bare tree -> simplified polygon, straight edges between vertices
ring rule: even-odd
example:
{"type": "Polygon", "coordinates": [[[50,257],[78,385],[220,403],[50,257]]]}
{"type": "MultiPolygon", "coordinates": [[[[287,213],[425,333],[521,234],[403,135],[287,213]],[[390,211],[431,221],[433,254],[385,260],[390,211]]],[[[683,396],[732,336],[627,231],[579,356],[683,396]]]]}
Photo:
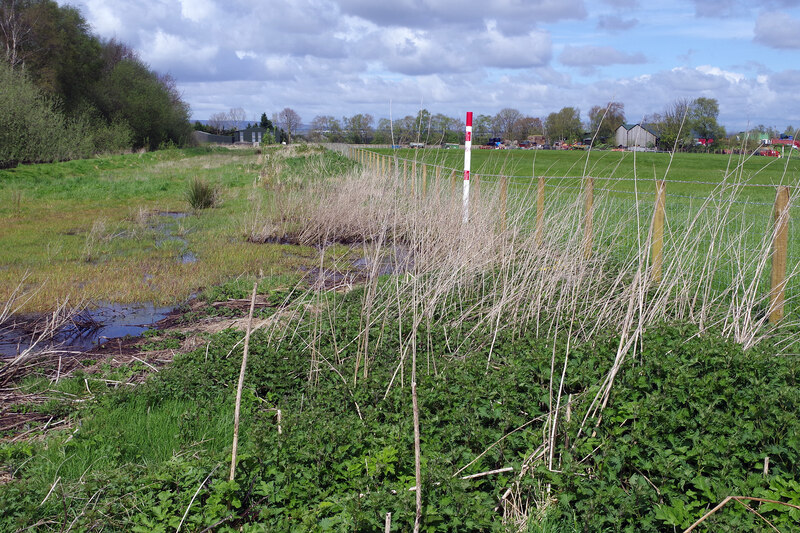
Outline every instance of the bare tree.
{"type": "Polygon", "coordinates": [[[287,107],[277,114],[277,123],[286,131],[289,143],[291,143],[292,135],[299,127],[301,123],[301,117],[292,109],[287,107]]]}
{"type": "Polygon", "coordinates": [[[224,112],[213,113],[209,118],[209,124],[217,133],[221,133],[227,129],[228,114],[224,112]]]}
{"type": "Polygon", "coordinates": [[[243,124],[246,119],[246,114],[245,110],[240,107],[235,108],[231,108],[228,113],[228,118],[234,125],[236,130],[242,129],[243,124]]]}
{"type": "Polygon", "coordinates": [[[509,108],[504,108],[498,112],[493,119],[493,128],[495,132],[500,134],[503,139],[509,139],[512,137],[514,126],[518,119],[522,118],[522,114],[517,109],[509,108]]]}

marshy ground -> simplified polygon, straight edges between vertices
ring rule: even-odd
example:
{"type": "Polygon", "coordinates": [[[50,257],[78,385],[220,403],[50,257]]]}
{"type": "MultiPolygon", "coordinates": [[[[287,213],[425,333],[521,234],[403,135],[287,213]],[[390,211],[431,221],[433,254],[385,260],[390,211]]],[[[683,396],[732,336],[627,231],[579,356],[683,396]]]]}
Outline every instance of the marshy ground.
{"type": "MultiPolygon", "coordinates": [[[[582,232],[582,198],[564,195],[548,209],[542,243],[531,231],[531,208],[513,210],[502,224],[498,190],[482,187],[465,230],[459,195],[453,195],[449,176],[424,188],[398,173],[377,174],[338,154],[311,147],[256,151],[178,150],[22,168],[0,174],[3,249],[0,288],[4,323],[26,332],[41,332],[48,316],[70,327],[99,330],[105,319],[84,311],[104,302],[176,306],[162,319],[128,337],[115,338],[81,353],[65,353],[43,339],[50,352],[1,367],[0,530],[237,531],[381,530],[389,519],[392,531],[410,531],[418,512],[425,531],[670,531],[687,528],[728,495],[756,497],[705,520],[706,530],[768,530],[796,524],[800,443],[796,309],[777,328],[766,322],[763,292],[745,276],[763,274],[764,253],[735,214],[713,208],[727,198],[714,191],[706,213],[678,220],[665,239],[673,251],[659,283],[652,281],[647,242],[648,213],[598,202],[596,251],[586,258],[582,232]],[[227,479],[236,384],[247,327],[253,331],[242,405],[241,445],[235,480],[227,479]],[[214,208],[192,210],[184,194],[191,179],[205,180],[218,194],[214,208]],[[415,473],[412,401],[419,404],[421,475],[415,473]],[[253,320],[247,319],[254,282],[257,286],[253,320]],[[423,507],[416,510],[414,486],[419,484],[423,507]],[[695,230],[712,230],[700,239],[684,238],[695,230]],[[727,251],[724,261],[708,254],[716,247],[727,251]]],[[[568,176],[585,155],[555,152],[536,156],[539,162],[568,176]]],[[[536,205],[521,177],[510,189],[521,205],[536,205]]],[[[598,154],[603,160],[629,176],[626,156],[598,154]]],[[[497,167],[521,168],[516,155],[498,154],[497,167]]],[[[724,175],[727,160],[712,156],[703,162],[724,175]]],[[[401,156],[437,159],[450,155],[409,151],[401,156]]]]}

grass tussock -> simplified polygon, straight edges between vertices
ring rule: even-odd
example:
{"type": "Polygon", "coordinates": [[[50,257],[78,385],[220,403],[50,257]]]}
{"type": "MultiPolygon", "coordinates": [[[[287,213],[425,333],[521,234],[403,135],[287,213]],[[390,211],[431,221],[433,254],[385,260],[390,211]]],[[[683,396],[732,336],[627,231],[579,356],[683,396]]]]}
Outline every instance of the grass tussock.
{"type": "Polygon", "coordinates": [[[220,203],[220,192],[218,188],[206,180],[198,178],[193,178],[188,184],[186,192],[186,199],[193,210],[200,210],[215,207],[220,203]]]}

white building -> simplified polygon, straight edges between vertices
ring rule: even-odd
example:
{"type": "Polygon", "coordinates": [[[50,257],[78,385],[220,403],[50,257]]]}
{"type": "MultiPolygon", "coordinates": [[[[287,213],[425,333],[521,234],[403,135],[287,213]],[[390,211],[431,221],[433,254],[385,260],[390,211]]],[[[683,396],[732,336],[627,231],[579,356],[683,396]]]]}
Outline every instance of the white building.
{"type": "Polygon", "coordinates": [[[658,139],[656,132],[649,125],[637,124],[623,124],[616,130],[615,137],[615,145],[628,148],[635,147],[654,147],[658,139]]]}

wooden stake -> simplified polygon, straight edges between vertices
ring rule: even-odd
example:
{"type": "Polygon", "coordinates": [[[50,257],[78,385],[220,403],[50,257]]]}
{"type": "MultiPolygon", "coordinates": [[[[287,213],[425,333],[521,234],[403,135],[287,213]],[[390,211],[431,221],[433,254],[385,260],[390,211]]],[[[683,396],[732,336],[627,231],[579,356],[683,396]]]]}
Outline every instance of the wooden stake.
{"type": "Polygon", "coordinates": [[[586,259],[590,258],[592,254],[593,236],[593,212],[594,190],[594,177],[589,177],[586,184],[585,199],[584,229],[583,250],[584,256],[586,259]]]}
{"type": "MultiPolygon", "coordinates": [[[[455,198],[457,187],[457,174],[455,170],[454,169],[451,173],[452,193],[455,198]]],[[[460,197],[456,199],[460,200],[460,197]]]]}
{"type": "Polygon", "coordinates": [[[652,279],[656,282],[660,282],[662,278],[663,262],[663,237],[664,233],[666,185],[663,180],[659,180],[656,185],[656,194],[655,207],[652,224],[651,262],[652,264],[652,279]]]}
{"type": "Polygon", "coordinates": [[[507,200],[508,184],[508,180],[506,176],[502,176],[500,183],[500,199],[501,207],[500,205],[501,213],[501,232],[505,233],[507,226],[507,200]]]}
{"type": "Polygon", "coordinates": [[[258,284],[257,280],[254,284],[251,300],[246,333],[244,343],[243,356],[238,384],[235,404],[234,423],[234,429],[232,449],[232,460],[229,480],[233,481],[235,477],[235,473],[238,441],[241,400],[249,347],[249,343],[256,293],[258,284]]]}
{"type": "Polygon", "coordinates": [[[411,190],[412,196],[415,192],[415,187],[417,179],[417,163],[415,159],[412,163],[411,180],[411,190]]]}
{"type": "Polygon", "coordinates": [[[775,224],[773,236],[773,243],[769,321],[774,324],[780,321],[784,315],[785,290],[788,248],[789,206],[789,187],[783,186],[778,188],[774,208],[774,214],[775,224]]]}
{"type": "Polygon", "coordinates": [[[544,178],[540,176],[538,179],[537,190],[537,206],[535,239],[537,246],[541,246],[543,241],[544,204],[544,195],[545,183],[544,178]]]}
{"type": "Polygon", "coordinates": [[[427,191],[427,165],[423,163],[422,170],[422,195],[426,197],[427,191]]]}

